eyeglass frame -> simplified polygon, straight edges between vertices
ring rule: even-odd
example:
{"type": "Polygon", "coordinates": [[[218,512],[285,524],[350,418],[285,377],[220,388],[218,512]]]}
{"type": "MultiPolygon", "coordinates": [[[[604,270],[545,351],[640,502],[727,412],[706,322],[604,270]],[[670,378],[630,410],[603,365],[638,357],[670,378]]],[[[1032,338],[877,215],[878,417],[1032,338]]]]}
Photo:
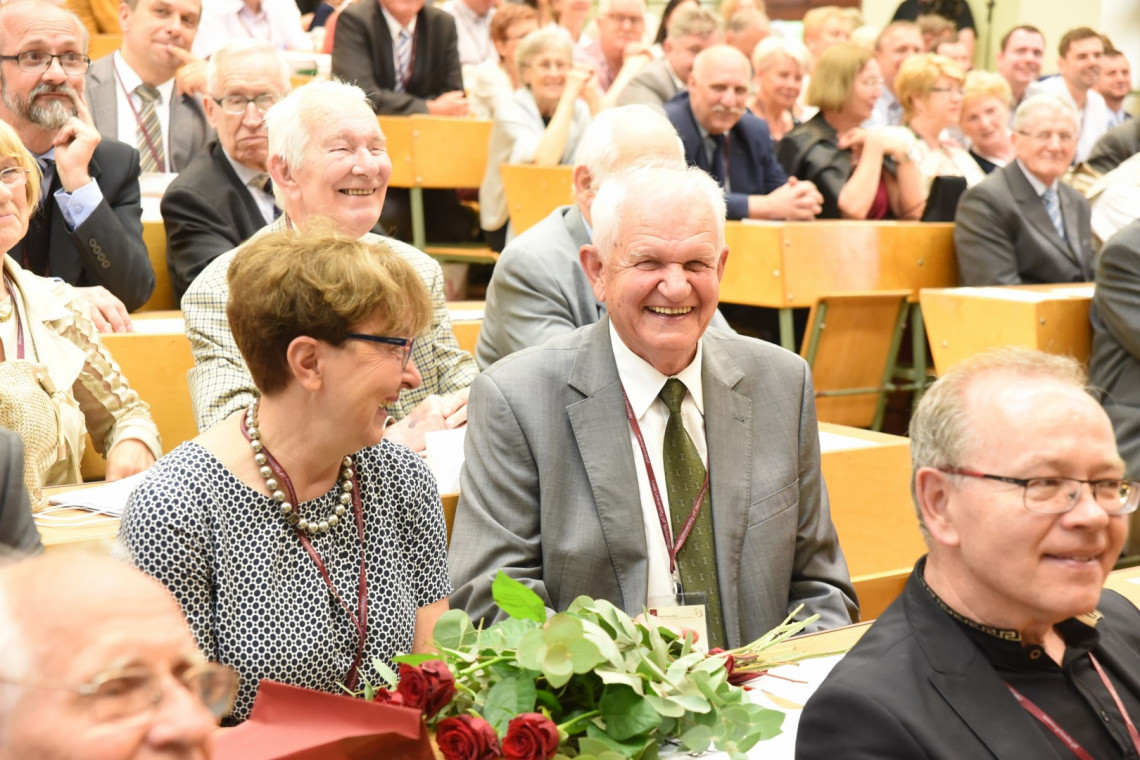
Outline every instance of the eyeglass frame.
{"type": "Polygon", "coordinates": [[[14,188],[26,185],[28,176],[30,172],[29,170],[18,166],[11,166],[0,170],[0,183],[10,188],[14,188]],[[16,177],[15,181],[9,182],[5,177],[16,177]]]}
{"type": "Polygon", "coordinates": [[[211,96],[211,100],[213,100],[225,114],[234,116],[243,115],[246,113],[250,104],[254,104],[255,108],[261,115],[265,115],[271,107],[281,101],[281,96],[275,93],[267,92],[258,94],[255,98],[250,98],[239,94],[226,95],[219,98],[211,96]],[[233,111],[225,109],[224,100],[231,99],[244,99],[244,104],[240,110],[233,111]],[[274,102],[263,108],[257,104],[257,101],[266,97],[270,97],[274,98],[274,102]]]}
{"type": "MultiPolygon", "coordinates": [[[[233,709],[238,691],[240,678],[236,670],[230,666],[217,662],[203,661],[192,665],[174,678],[217,720],[229,714],[233,709]],[[186,678],[206,672],[229,675],[231,682],[228,699],[215,705],[206,704],[188,683],[186,678]]],[[[166,689],[161,687],[158,674],[142,666],[129,666],[114,665],[95,675],[88,683],[79,683],[49,679],[27,679],[13,678],[0,675],[0,683],[21,687],[70,691],[91,699],[97,698],[100,688],[116,679],[143,673],[154,682],[155,689],[149,700],[149,706],[137,712],[111,717],[95,715],[101,722],[113,722],[130,720],[158,707],[166,695],[166,689]]]]}
{"type": "Polygon", "coordinates": [[[1023,506],[1026,510],[1035,514],[1061,515],[1072,511],[1079,503],[1084,491],[1083,484],[1088,485],[1094,502],[1110,516],[1122,516],[1136,512],[1140,504],[1140,482],[1126,478],[1107,478],[1095,480],[1084,480],[1076,478],[1057,476],[1026,478],[1017,478],[984,473],[962,468],[935,468],[946,474],[991,480],[1021,486],[1023,506]],[[1076,497],[1067,509],[1060,511],[1042,511],[1030,508],[1028,498],[1029,483],[1040,480],[1052,480],[1072,482],[1082,485],[1076,497]],[[1096,497],[1096,485],[1115,481],[1129,485],[1131,496],[1123,503],[1120,511],[1108,511],[1096,497]]]}
{"type": "Polygon", "coordinates": [[[401,368],[402,370],[406,369],[410,361],[415,340],[415,338],[402,338],[398,337],[382,336],[360,333],[345,333],[345,339],[349,339],[384,344],[403,348],[405,352],[401,368]]]}
{"type": "Polygon", "coordinates": [[[20,70],[32,74],[43,74],[50,69],[54,61],[58,59],[61,70],[69,76],[80,76],[86,74],[89,68],[91,61],[87,55],[73,51],[67,51],[57,54],[53,54],[38,50],[28,50],[12,55],[0,55],[0,61],[15,61],[20,70]],[[21,58],[30,54],[43,55],[48,56],[47,63],[39,68],[28,68],[21,58]],[[69,71],[62,60],[64,55],[69,56],[77,56],[83,64],[82,70],[76,71],[69,71]]]}
{"type": "Polygon", "coordinates": [[[1046,144],[1050,143],[1054,137],[1063,145],[1067,145],[1075,143],[1079,139],[1078,135],[1070,133],[1054,132],[1048,132],[1044,131],[1031,133],[1023,130],[1017,130],[1017,134],[1027,137],[1039,142],[1046,144]]]}

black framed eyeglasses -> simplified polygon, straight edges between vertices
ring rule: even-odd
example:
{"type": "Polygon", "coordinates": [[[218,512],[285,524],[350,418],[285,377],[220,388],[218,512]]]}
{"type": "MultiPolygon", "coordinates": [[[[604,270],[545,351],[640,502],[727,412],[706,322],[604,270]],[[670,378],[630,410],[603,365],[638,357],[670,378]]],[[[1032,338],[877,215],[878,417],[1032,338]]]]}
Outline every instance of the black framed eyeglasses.
{"type": "Polygon", "coordinates": [[[364,341],[383,344],[392,346],[402,349],[401,365],[401,369],[406,369],[410,360],[415,339],[373,335],[360,333],[347,333],[344,338],[348,339],[364,341]]]}
{"type": "MultiPolygon", "coordinates": [[[[130,719],[144,714],[156,708],[164,698],[165,688],[159,675],[150,669],[139,666],[111,668],[97,675],[89,683],[80,684],[44,679],[17,679],[0,676],[0,682],[30,688],[56,689],[76,692],[89,701],[93,713],[99,721],[108,722],[130,719]]],[[[176,680],[217,719],[224,717],[232,710],[239,683],[238,674],[231,667],[215,662],[202,662],[175,674],[176,680]]]]}
{"type": "Polygon", "coordinates": [[[983,473],[960,468],[939,468],[943,473],[996,481],[1018,486],[1023,489],[1023,505],[1029,511],[1042,514],[1061,514],[1071,511],[1079,502],[1086,483],[1090,488],[1094,499],[1105,512],[1111,515],[1121,515],[1134,512],[1140,504],[1140,482],[1126,479],[1085,480],[1062,477],[1044,477],[1024,479],[983,473]]]}
{"type": "Polygon", "coordinates": [[[40,74],[48,70],[54,59],[58,59],[62,70],[69,75],[80,75],[85,74],[90,64],[90,58],[82,53],[74,52],[67,52],[59,54],[51,54],[44,51],[31,50],[22,52],[15,55],[0,55],[0,61],[16,61],[18,67],[27,73],[40,74]]]}
{"type": "Polygon", "coordinates": [[[240,95],[229,95],[219,98],[212,98],[222,109],[224,113],[231,115],[243,115],[247,110],[250,103],[254,104],[259,113],[263,115],[280,100],[280,96],[274,93],[263,93],[253,98],[240,95]]]}

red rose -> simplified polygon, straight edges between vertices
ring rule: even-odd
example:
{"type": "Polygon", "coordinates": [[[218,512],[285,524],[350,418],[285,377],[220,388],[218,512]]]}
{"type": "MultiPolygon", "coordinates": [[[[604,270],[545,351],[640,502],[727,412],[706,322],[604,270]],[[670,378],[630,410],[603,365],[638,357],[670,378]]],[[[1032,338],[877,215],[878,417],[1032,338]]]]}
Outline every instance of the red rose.
{"type": "Polygon", "coordinates": [[[446,760],[494,760],[500,756],[498,738],[492,726],[480,717],[468,714],[464,714],[443,720],[436,726],[436,742],[446,760]]]}
{"type": "Polygon", "coordinates": [[[403,706],[405,704],[403,695],[398,692],[392,692],[387,689],[382,688],[377,690],[373,698],[373,702],[377,702],[403,706]]]}
{"type": "Polygon", "coordinates": [[[419,668],[410,666],[402,663],[399,670],[399,682],[396,691],[403,696],[403,705],[418,709],[423,709],[427,703],[431,688],[428,676],[419,668]]]}
{"type": "Polygon", "coordinates": [[[526,713],[518,716],[510,721],[506,735],[502,743],[502,757],[509,760],[548,760],[554,756],[559,744],[559,733],[555,724],[547,717],[540,713],[526,713]]]}
{"type": "Polygon", "coordinates": [[[456,694],[455,681],[454,676],[446,663],[441,660],[430,660],[423,663],[420,667],[421,671],[427,676],[430,688],[424,709],[426,717],[430,719],[451,702],[456,694]]]}

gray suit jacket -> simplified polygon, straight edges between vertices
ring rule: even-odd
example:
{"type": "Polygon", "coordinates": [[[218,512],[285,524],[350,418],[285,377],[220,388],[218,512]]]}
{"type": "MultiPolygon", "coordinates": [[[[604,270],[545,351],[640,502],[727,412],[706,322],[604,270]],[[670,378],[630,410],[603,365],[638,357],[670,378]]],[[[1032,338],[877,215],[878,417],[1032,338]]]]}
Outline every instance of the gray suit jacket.
{"type": "Polygon", "coordinates": [[[1091,244],[1090,208],[1088,202],[1076,191],[1062,183],[1058,183],[1058,193],[1067,240],[1060,238],[1042,203],[1016,161],[989,175],[985,180],[966,191],[960,200],[955,219],[954,239],[958,262],[960,284],[964,286],[981,286],[1092,281],[1094,272],[1094,256],[1091,244]]]}
{"type": "Polygon", "coordinates": [[[1101,402],[1113,424],[1119,449],[1130,477],[1140,476],[1140,331],[1137,327],[1140,323],[1140,220],[1127,226],[1108,240],[1099,257],[1091,316],[1094,334],[1089,370],[1090,385],[1098,391],[1101,402]]]}
{"type": "MultiPolygon", "coordinates": [[[[593,325],[508,357],[475,379],[471,391],[460,499],[450,546],[451,604],[478,619],[495,617],[490,580],[500,568],[537,591],[551,609],[564,610],[579,594],[606,599],[634,615],[646,604],[648,569],[635,465],[607,317],[593,325]]],[[[813,630],[847,624],[856,613],[855,597],[830,515],[825,485],[821,479],[818,431],[810,373],[801,358],[772,345],[713,328],[705,333],[702,377],[718,573],[728,644],[734,647],[753,640],[777,624],[799,603],[806,605],[802,615],[822,614],[813,630]]]]}
{"type": "Polygon", "coordinates": [[[642,104],[662,106],[682,89],[677,87],[667,62],[663,59],[655,59],[644,67],[621,91],[616,101],[617,105],[642,104]]]}
{"type": "MultiPolygon", "coordinates": [[[[169,152],[168,161],[170,172],[180,172],[216,136],[206,119],[202,105],[195,97],[174,93],[170,104],[169,137],[169,152]]],[[[113,55],[108,55],[92,63],[87,72],[86,97],[96,127],[103,136],[133,145],[137,142],[136,135],[118,135],[118,111],[117,96],[119,85],[113,69],[113,55]]]]}
{"type": "Polygon", "coordinates": [[[42,551],[42,544],[33,518],[24,480],[24,448],[20,437],[11,430],[0,428],[0,557],[6,548],[22,552],[37,553],[42,551]]]}

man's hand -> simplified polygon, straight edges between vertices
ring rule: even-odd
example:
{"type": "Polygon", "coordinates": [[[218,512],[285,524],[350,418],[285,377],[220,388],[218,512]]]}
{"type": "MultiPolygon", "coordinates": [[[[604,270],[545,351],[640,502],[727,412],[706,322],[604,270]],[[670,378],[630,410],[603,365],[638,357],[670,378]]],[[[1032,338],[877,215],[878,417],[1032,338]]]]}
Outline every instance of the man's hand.
{"type": "Polygon", "coordinates": [[[386,430],[385,437],[393,441],[407,446],[417,453],[422,452],[426,446],[424,437],[427,432],[457,428],[467,423],[467,402],[469,390],[464,389],[446,397],[432,394],[415,407],[409,415],[386,430]]]}
{"type": "Polygon", "coordinates": [[[89,317],[101,333],[118,333],[133,332],[133,326],[125,305],[116,297],[105,288],[101,286],[73,288],[77,295],[86,303],[89,317]]]}
{"type": "Polygon", "coordinates": [[[107,454],[106,481],[112,481],[122,479],[143,471],[150,467],[156,461],[149,448],[137,439],[124,439],[114,446],[107,454]]]}
{"type": "Polygon", "coordinates": [[[73,117],[57,132],[53,141],[55,164],[64,192],[71,193],[91,182],[88,167],[93,153],[101,140],[101,135],[94,126],[90,113],[82,97],[74,97],[73,102],[77,111],[77,116],[73,117]]]}
{"type": "Polygon", "coordinates": [[[193,55],[188,51],[173,45],[167,45],[167,50],[181,62],[175,76],[176,89],[179,94],[193,96],[205,96],[206,88],[206,74],[207,62],[193,55]]]}
{"type": "Polygon", "coordinates": [[[822,210],[823,198],[812,182],[790,177],[787,183],[766,196],[762,197],[765,203],[762,209],[763,218],[797,221],[813,220],[822,210]]]}
{"type": "Polygon", "coordinates": [[[463,91],[458,90],[445,93],[435,99],[426,101],[426,105],[430,114],[441,116],[465,116],[468,112],[468,102],[463,91]]]}

